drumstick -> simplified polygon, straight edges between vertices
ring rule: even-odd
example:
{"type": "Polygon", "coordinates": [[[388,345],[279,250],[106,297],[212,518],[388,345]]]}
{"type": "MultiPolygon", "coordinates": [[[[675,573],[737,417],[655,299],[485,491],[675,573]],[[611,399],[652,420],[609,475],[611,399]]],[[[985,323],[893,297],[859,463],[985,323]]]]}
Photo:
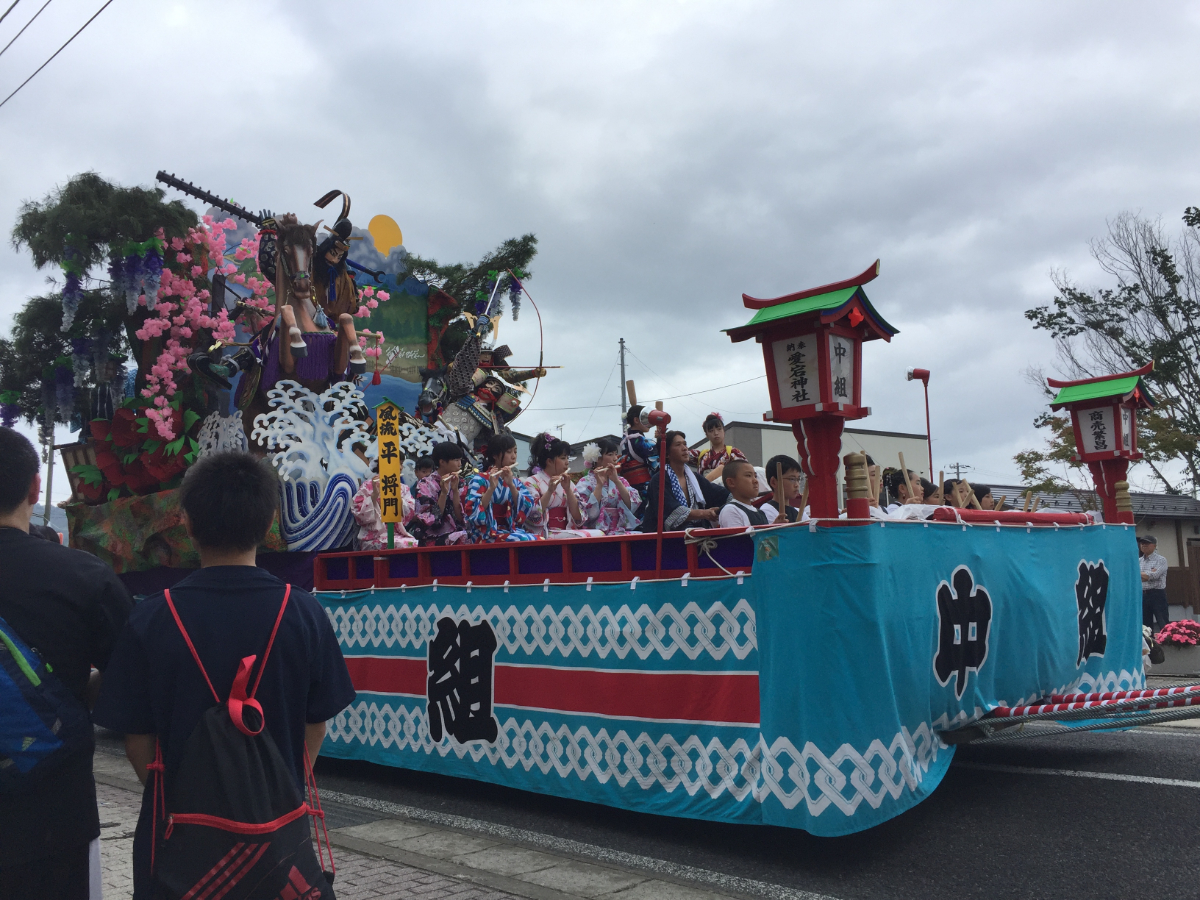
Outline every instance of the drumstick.
{"type": "Polygon", "coordinates": [[[1022,509],[1023,513],[1029,511],[1030,504],[1032,496],[1032,491],[1027,491],[1024,499],[1024,503],[1022,509]]]}
{"type": "Polygon", "coordinates": [[[634,406],[638,405],[634,383],[632,379],[626,381],[626,388],[628,397],[629,405],[634,406]]]}
{"type": "Polygon", "coordinates": [[[1000,499],[994,506],[993,511],[1001,511],[1006,499],[1006,495],[1001,495],[1000,499]]]}
{"type": "Polygon", "coordinates": [[[1034,499],[1034,500],[1031,512],[1036,512],[1038,507],[1040,504],[1041,497],[1039,496],[1034,499]]]}
{"type": "Polygon", "coordinates": [[[900,466],[910,499],[914,496],[914,494],[911,482],[905,462],[903,453],[899,452],[899,458],[900,466]]]}
{"type": "Polygon", "coordinates": [[[975,495],[972,487],[969,482],[964,479],[962,482],[967,487],[968,493],[968,504],[973,504],[976,509],[982,510],[982,506],[978,501],[975,495]]]}

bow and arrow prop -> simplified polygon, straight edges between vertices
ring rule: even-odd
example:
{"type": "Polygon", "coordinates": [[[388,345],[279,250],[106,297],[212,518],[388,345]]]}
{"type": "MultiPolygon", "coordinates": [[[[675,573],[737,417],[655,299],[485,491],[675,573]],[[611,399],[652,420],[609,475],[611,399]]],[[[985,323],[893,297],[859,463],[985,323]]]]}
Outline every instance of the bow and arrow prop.
{"type": "MultiPolygon", "coordinates": [[[[533,307],[537,316],[539,325],[539,354],[537,370],[541,371],[545,370],[544,361],[544,335],[542,321],[538,307],[521,280],[517,278],[511,269],[505,269],[511,279],[518,285],[533,307]]],[[[535,381],[535,387],[527,402],[509,422],[513,421],[526,411],[528,407],[532,405],[539,387],[542,376],[538,375],[535,381]]]]}

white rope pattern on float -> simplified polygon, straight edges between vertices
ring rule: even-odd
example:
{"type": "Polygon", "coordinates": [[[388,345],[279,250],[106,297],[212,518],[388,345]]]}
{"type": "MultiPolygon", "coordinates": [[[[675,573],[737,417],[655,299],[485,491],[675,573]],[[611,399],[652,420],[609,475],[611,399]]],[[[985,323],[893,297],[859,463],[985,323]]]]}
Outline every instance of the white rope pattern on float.
{"type": "Polygon", "coordinates": [[[638,584],[665,583],[680,583],[685,588],[689,582],[704,581],[724,581],[730,578],[737,578],[739,584],[753,574],[749,571],[739,570],[723,576],[685,574],[679,577],[661,578],[643,578],[637,575],[628,581],[596,582],[593,577],[584,581],[552,582],[547,579],[542,582],[531,582],[491,584],[477,584],[470,582],[463,584],[440,584],[437,578],[432,583],[415,585],[402,584],[395,586],[362,588],[357,590],[312,590],[313,595],[345,598],[351,596],[373,594],[377,591],[414,590],[431,589],[435,592],[440,589],[444,590],[463,589],[469,593],[473,590],[501,589],[506,593],[511,588],[542,588],[547,590],[551,586],[581,586],[590,588],[608,585],[617,585],[635,590],[638,584]]]}

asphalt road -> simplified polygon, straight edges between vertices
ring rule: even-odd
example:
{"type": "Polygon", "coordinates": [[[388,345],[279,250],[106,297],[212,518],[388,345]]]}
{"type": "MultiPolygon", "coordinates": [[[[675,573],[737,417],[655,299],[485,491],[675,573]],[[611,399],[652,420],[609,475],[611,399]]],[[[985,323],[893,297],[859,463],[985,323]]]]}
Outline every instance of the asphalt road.
{"type": "Polygon", "coordinates": [[[844,900],[887,898],[921,900],[959,898],[1200,898],[1200,861],[1195,837],[1200,826],[1200,729],[1144,729],[1131,732],[1046,738],[959,749],[949,773],[931,798],[903,815],[869,831],[840,838],[818,838],[789,829],[718,824],[640,814],[452,778],[347,761],[320,759],[316,769],[323,788],[432,811],[451,814],[844,900]],[[1191,785],[1155,783],[1137,778],[1185,781],[1191,785]],[[1098,773],[1112,777],[1079,777],[1070,773],[1098,773]]]}

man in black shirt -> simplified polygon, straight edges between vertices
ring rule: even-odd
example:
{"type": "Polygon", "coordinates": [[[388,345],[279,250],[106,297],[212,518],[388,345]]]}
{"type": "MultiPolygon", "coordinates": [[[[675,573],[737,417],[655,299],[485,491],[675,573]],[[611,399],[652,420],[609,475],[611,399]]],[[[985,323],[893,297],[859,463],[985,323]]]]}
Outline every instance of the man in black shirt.
{"type": "MultiPolygon", "coordinates": [[[[288,586],[256,565],[256,549],[265,538],[278,508],[279,482],[269,465],[244,452],[209,454],[190,467],[179,490],[185,525],[200,554],[201,567],[170,589],[174,607],[205,669],[198,667],[162,592],[140,602],[119,639],[94,713],[97,723],[125,734],[126,754],[146,788],[133,846],[134,900],[148,900],[152,895],[151,857],[154,790],[147,769],[161,746],[168,808],[172,801],[172,787],[190,737],[204,713],[215,704],[213,693],[228,698],[241,659],[264,653],[288,586]]],[[[291,770],[298,791],[304,792],[305,750],[315,760],[325,735],[326,723],[355,699],[355,690],[330,621],[315,596],[292,588],[254,698],[262,704],[264,724],[291,770]]]]}
{"type": "MultiPolygon", "coordinates": [[[[30,535],[31,510],[41,494],[38,454],[28,440],[11,429],[0,427],[0,615],[50,666],[54,673],[82,704],[86,704],[92,666],[103,671],[133,604],[127,591],[111,569],[91,555],[30,535]]],[[[0,898],[88,898],[89,843],[100,835],[90,746],[45,775],[31,777],[29,784],[12,793],[0,793],[0,898]]]]}

